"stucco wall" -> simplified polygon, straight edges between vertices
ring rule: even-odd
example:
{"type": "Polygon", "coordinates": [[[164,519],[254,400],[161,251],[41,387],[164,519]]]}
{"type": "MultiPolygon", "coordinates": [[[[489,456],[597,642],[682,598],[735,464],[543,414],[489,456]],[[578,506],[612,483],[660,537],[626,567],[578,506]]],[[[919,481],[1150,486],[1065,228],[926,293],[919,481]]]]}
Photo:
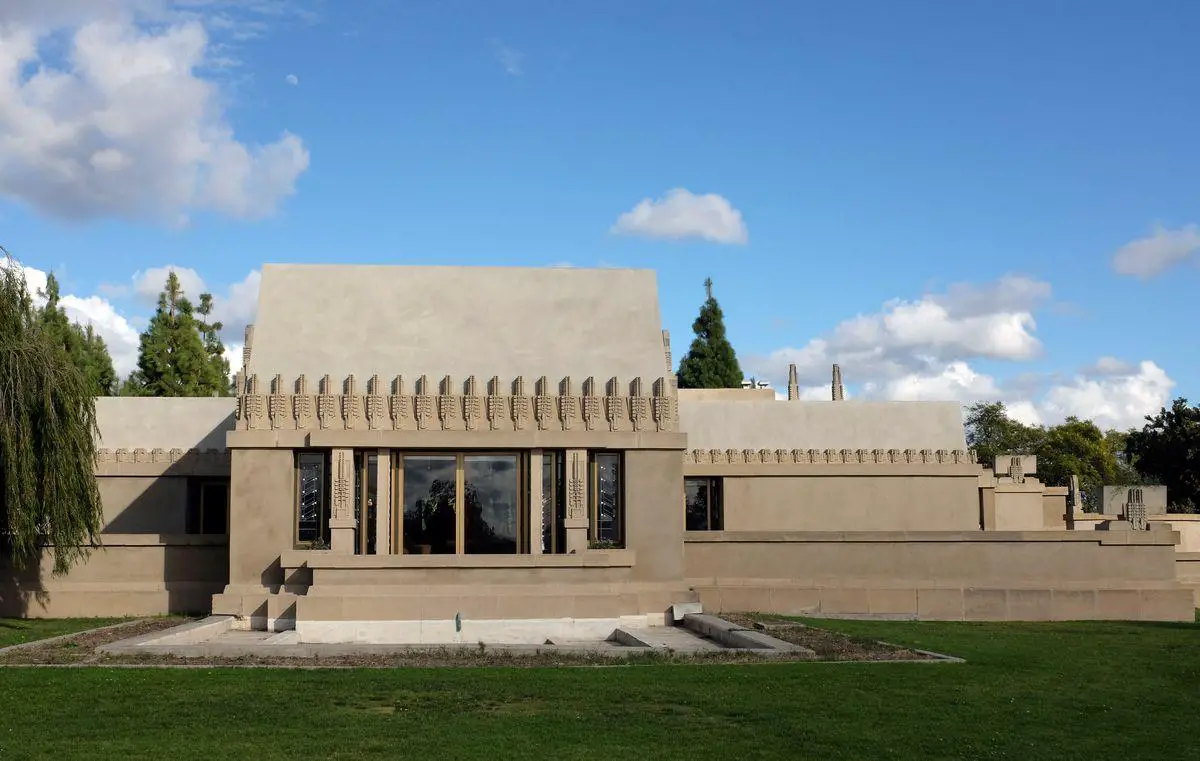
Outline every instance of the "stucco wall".
{"type": "Polygon", "coordinates": [[[340,380],[353,373],[364,382],[375,372],[387,378],[400,373],[409,381],[424,373],[434,382],[449,373],[457,382],[474,373],[481,384],[496,374],[507,382],[523,374],[529,384],[544,374],[555,384],[568,375],[578,384],[591,375],[601,384],[614,375],[625,381],[639,375],[648,383],[667,374],[655,272],[647,270],[562,268],[264,265],[249,369],[265,381],[279,373],[290,383],[303,372],[312,384],[327,373],[340,380]]]}
{"type": "Polygon", "coordinates": [[[225,450],[226,432],[233,430],[236,402],[233,398],[145,397],[101,397],[96,400],[96,414],[100,437],[97,446],[108,449],[213,449],[225,450]]]}
{"type": "Polygon", "coordinates": [[[688,449],[765,448],[865,449],[966,450],[961,407],[956,403],[924,402],[875,402],[729,401],[718,399],[696,399],[682,393],[679,401],[680,429],[688,434],[688,449]]]}
{"type": "Polygon", "coordinates": [[[281,554],[294,548],[295,514],[295,476],[293,451],[284,449],[246,449],[233,451],[231,462],[230,503],[230,583],[232,587],[276,587],[282,583],[282,571],[279,564],[281,554]]]}
{"type": "Polygon", "coordinates": [[[734,533],[687,533],[685,556],[688,579],[707,609],[727,611],[765,611],[783,614],[870,615],[959,620],[1145,619],[1192,620],[1193,591],[1177,583],[1173,535],[1125,532],[1084,534],[1065,532],[988,532],[734,533]]]}
{"type": "Polygon", "coordinates": [[[209,611],[213,595],[225,586],[227,578],[227,548],[223,537],[109,534],[103,537],[103,547],[94,550],[63,577],[53,576],[53,559],[47,554],[40,565],[18,572],[0,568],[0,615],[36,617],[105,617],[158,615],[170,613],[203,613],[209,611]]]}
{"type": "Polygon", "coordinates": [[[188,485],[186,477],[159,476],[124,477],[100,476],[97,481],[104,510],[104,534],[182,534],[186,532],[188,485]]]}
{"type": "Polygon", "coordinates": [[[977,479],[971,475],[946,477],[913,475],[880,476],[807,477],[724,477],[724,527],[729,531],[853,531],[978,530],[980,522],[977,479]]]}

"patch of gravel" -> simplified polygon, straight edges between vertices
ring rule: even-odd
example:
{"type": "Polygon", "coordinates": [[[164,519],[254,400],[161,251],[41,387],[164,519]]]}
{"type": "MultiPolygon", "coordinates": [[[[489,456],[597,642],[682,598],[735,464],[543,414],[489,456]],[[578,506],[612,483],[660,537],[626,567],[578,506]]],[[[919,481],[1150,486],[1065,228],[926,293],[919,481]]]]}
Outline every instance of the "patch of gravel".
{"type": "Polygon", "coordinates": [[[747,628],[761,630],[781,640],[806,647],[816,652],[820,660],[847,661],[906,661],[937,660],[934,656],[886,643],[861,637],[856,637],[795,622],[771,617],[746,614],[721,614],[724,619],[747,628]]]}

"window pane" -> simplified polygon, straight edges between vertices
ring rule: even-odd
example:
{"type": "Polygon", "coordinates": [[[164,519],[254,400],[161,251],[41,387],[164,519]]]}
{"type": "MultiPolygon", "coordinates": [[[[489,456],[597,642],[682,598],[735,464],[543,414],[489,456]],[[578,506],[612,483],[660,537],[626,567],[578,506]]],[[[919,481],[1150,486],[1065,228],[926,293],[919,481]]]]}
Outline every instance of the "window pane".
{"type": "Polygon", "coordinates": [[[565,529],[565,458],[561,452],[546,451],[542,455],[542,552],[546,554],[565,552],[566,540],[565,529]]]}
{"type": "Polygon", "coordinates": [[[201,534],[225,534],[227,530],[227,519],[229,486],[225,483],[214,483],[203,483],[201,500],[203,504],[201,534]]]}
{"type": "Polygon", "coordinates": [[[514,554],[518,552],[520,488],[519,462],[517,455],[465,455],[464,460],[465,552],[472,554],[514,554]]]}
{"type": "Polygon", "coordinates": [[[377,491],[378,454],[355,453],[355,490],[354,509],[355,531],[355,554],[375,554],[376,497],[377,491]],[[364,488],[366,514],[364,519],[364,488]],[[365,470],[363,466],[364,458],[366,462],[365,470]]]}
{"type": "Polygon", "coordinates": [[[620,455],[615,453],[596,453],[595,460],[597,472],[596,517],[596,540],[621,544],[621,519],[620,515],[621,499],[620,455]]]}
{"type": "Polygon", "coordinates": [[[453,554],[456,550],[456,522],[455,515],[457,458],[453,455],[404,455],[403,460],[403,532],[404,553],[412,554],[453,554]]]}
{"type": "Polygon", "coordinates": [[[309,542],[323,538],[323,530],[326,523],[323,519],[325,500],[325,457],[323,453],[300,453],[298,461],[298,539],[303,542],[309,542]]]}
{"type": "Polygon", "coordinates": [[[686,502],[685,517],[685,528],[689,531],[700,531],[709,530],[709,509],[710,491],[708,479],[690,479],[685,479],[685,498],[686,502]]]}

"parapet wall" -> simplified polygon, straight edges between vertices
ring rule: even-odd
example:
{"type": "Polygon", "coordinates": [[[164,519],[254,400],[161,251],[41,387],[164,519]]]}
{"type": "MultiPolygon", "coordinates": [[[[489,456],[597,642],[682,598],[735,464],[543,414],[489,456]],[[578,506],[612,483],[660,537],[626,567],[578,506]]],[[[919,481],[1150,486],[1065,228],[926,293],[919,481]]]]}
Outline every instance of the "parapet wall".
{"type": "Polygon", "coordinates": [[[1094,619],[1193,620],[1193,592],[1176,581],[1174,544],[1178,536],[1171,532],[1109,532],[1088,534],[1045,532],[688,532],[685,541],[685,564],[688,581],[708,610],[855,616],[876,616],[944,620],[1051,620],[1094,619]]]}
{"type": "Polygon", "coordinates": [[[213,595],[223,590],[228,578],[228,549],[224,536],[138,535],[107,534],[103,538],[104,545],[95,549],[65,575],[53,576],[53,559],[47,554],[39,565],[20,572],[9,569],[0,570],[0,615],[15,617],[117,617],[209,612],[213,595]]]}

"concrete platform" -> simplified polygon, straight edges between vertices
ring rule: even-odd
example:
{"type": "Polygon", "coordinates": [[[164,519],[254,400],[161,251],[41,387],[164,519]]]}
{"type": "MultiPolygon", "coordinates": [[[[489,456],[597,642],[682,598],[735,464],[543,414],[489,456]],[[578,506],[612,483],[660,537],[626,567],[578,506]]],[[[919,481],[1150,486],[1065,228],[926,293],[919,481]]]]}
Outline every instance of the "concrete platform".
{"type": "MultiPolygon", "coordinates": [[[[733,651],[772,656],[806,657],[804,649],[760,633],[744,641],[727,633],[735,630],[739,635],[746,630],[711,616],[696,616],[688,614],[680,626],[629,626],[610,629],[607,635],[590,638],[551,637],[539,642],[376,643],[366,642],[320,643],[304,642],[300,631],[267,632],[233,629],[233,616],[214,616],[167,630],[102,645],[98,650],[109,655],[147,655],[186,658],[311,658],[380,655],[415,652],[472,651],[482,648],[488,651],[521,654],[556,653],[606,656],[619,658],[648,653],[696,654],[733,651]],[[700,631],[700,622],[718,637],[700,631]]],[[[495,625],[528,623],[496,621],[495,625]]]]}

